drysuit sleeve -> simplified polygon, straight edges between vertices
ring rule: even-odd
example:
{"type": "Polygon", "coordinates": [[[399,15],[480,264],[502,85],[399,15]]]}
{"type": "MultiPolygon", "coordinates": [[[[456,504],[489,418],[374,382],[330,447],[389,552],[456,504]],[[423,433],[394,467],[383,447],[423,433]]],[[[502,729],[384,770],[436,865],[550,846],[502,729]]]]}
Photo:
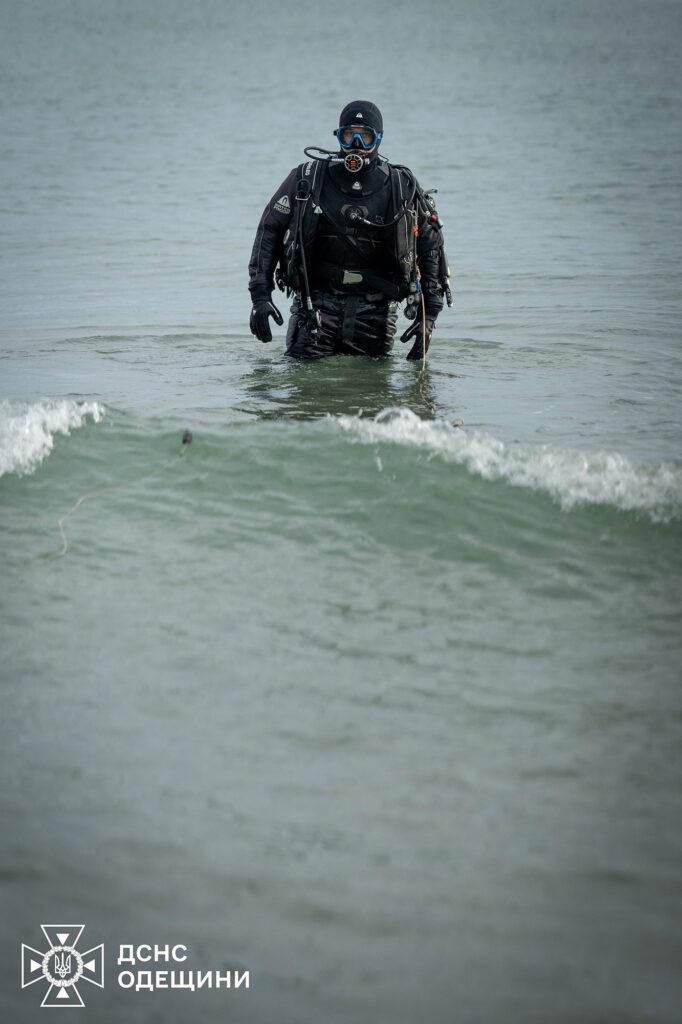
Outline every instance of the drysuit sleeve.
{"type": "Polygon", "coordinates": [[[249,266],[249,289],[253,303],[261,299],[269,299],[274,287],[274,273],[284,248],[284,237],[291,221],[299,177],[298,168],[294,168],[278,188],[266,206],[260,219],[253,246],[249,266]]]}
{"type": "Polygon", "coordinates": [[[423,211],[420,206],[417,247],[417,262],[420,273],[427,318],[435,320],[443,308],[444,300],[444,290],[443,267],[445,260],[442,227],[435,210],[423,211]]]}

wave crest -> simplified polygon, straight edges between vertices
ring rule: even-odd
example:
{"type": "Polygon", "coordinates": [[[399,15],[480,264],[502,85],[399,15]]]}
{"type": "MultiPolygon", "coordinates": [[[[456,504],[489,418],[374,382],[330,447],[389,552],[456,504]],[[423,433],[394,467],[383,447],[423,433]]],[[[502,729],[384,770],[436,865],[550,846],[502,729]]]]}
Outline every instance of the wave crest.
{"type": "Polygon", "coordinates": [[[365,443],[389,442],[422,448],[465,467],[471,472],[487,480],[503,480],[512,485],[546,492],[566,511],[580,505],[609,505],[624,511],[646,512],[653,521],[660,522],[679,518],[682,513],[682,469],[677,465],[662,463],[654,467],[638,466],[617,452],[583,452],[546,444],[538,445],[516,442],[507,443],[481,431],[469,432],[443,421],[424,421],[407,408],[385,409],[371,420],[349,415],[340,416],[337,421],[342,429],[365,443]]]}
{"type": "Polygon", "coordinates": [[[104,406],[96,402],[78,402],[69,398],[31,403],[23,402],[0,401],[0,477],[8,473],[23,475],[31,474],[53,449],[55,436],[59,434],[68,435],[71,430],[81,427],[89,417],[95,422],[100,422],[105,412],[104,406]]]}

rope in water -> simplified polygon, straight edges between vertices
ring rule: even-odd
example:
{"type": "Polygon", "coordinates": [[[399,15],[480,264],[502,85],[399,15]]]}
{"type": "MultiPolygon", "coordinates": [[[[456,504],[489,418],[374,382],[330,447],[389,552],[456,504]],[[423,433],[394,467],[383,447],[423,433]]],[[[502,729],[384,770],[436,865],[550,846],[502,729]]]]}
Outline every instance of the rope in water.
{"type": "Polygon", "coordinates": [[[422,342],[423,346],[422,361],[422,372],[424,372],[426,368],[426,357],[427,353],[426,336],[426,311],[424,294],[422,290],[421,295],[422,319],[422,342]]]}
{"type": "Polygon", "coordinates": [[[68,518],[74,514],[80,506],[91,499],[109,491],[123,489],[146,481],[159,475],[182,458],[186,450],[185,446],[191,443],[193,434],[187,429],[183,434],[181,446],[174,456],[156,469],[132,481],[116,484],[112,484],[81,495],[74,504],[58,521],[58,526],[62,540],[62,546],[58,551],[50,552],[42,557],[54,559],[64,557],[69,549],[69,543],[64,525],[68,518]]]}

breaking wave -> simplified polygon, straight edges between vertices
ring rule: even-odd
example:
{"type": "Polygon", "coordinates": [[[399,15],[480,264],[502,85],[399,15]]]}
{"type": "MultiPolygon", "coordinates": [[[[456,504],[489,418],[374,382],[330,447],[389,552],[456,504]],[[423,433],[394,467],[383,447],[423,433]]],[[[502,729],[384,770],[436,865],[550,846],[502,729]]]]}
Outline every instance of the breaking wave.
{"type": "Polygon", "coordinates": [[[81,427],[89,417],[95,422],[100,422],[104,415],[104,406],[96,402],[79,402],[67,399],[59,399],[32,403],[24,402],[0,401],[0,477],[8,473],[22,475],[31,474],[53,449],[55,436],[59,434],[68,435],[71,430],[81,427]]]}
{"type": "Polygon", "coordinates": [[[483,432],[467,431],[443,421],[424,421],[408,409],[385,409],[372,419],[346,415],[338,417],[340,427],[363,443],[389,442],[417,447],[464,466],[471,472],[487,480],[503,480],[512,485],[546,492],[566,511],[580,505],[610,505],[624,511],[645,512],[653,521],[662,522],[680,518],[682,511],[682,468],[668,462],[651,467],[635,465],[617,451],[588,453],[545,444],[541,445],[515,442],[507,443],[483,432]]]}

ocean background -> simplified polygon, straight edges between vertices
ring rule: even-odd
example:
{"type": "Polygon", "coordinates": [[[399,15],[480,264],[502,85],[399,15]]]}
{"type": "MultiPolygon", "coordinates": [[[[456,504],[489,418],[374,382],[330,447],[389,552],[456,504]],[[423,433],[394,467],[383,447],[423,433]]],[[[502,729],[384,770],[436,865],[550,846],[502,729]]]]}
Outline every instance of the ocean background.
{"type": "Polygon", "coordinates": [[[41,947],[40,923],[85,922],[83,948],[105,941],[106,988],[81,987],[87,1011],[63,1011],[62,1021],[273,1024],[672,1024],[682,1017],[682,820],[681,813],[682,383],[682,4],[651,0],[284,3],[158,0],[0,0],[0,771],[0,1009],[15,1024],[41,1019],[42,985],[19,991],[19,944],[41,947]],[[283,328],[264,346],[248,334],[247,262],[260,210],[308,145],[330,146],[340,107],[354,97],[376,101],[385,115],[384,155],[412,166],[424,187],[438,187],[456,302],[440,319],[424,374],[397,342],[392,359],[293,364],[283,356],[283,328]],[[250,991],[130,993],[115,986],[118,943],[187,943],[192,969],[250,969],[250,991]]]}

